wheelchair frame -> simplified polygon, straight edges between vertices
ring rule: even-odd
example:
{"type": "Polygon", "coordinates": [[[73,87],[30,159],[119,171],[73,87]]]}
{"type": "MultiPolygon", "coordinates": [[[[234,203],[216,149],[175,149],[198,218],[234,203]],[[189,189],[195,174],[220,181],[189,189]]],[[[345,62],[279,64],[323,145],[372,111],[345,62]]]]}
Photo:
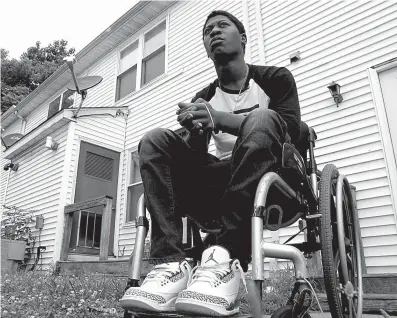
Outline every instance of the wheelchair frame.
{"type": "MultiPolygon", "coordinates": [[[[315,230],[319,228],[322,216],[319,211],[318,203],[319,197],[318,183],[319,175],[314,155],[314,150],[316,135],[313,129],[309,127],[308,142],[309,161],[305,160],[307,175],[311,181],[307,180],[312,190],[313,198],[293,190],[281,176],[274,172],[267,172],[260,180],[256,192],[251,220],[252,264],[252,279],[254,283],[253,295],[262,298],[262,284],[264,280],[264,257],[285,259],[293,262],[294,266],[296,282],[290,298],[281,314],[275,314],[271,317],[284,317],[286,312],[291,313],[293,317],[311,317],[307,314],[308,308],[303,311],[291,305],[296,294],[309,295],[311,304],[314,292],[308,282],[309,276],[307,265],[307,260],[305,255],[321,250],[321,244],[315,240],[320,234],[315,230]],[[305,208],[305,213],[297,213],[295,217],[280,226],[281,216],[279,220],[278,227],[273,230],[288,226],[300,219],[306,220],[307,228],[307,242],[291,245],[264,242],[263,238],[264,222],[269,211],[266,207],[268,193],[272,187],[276,187],[283,195],[305,208]]],[[[345,176],[339,175],[337,180],[336,201],[336,213],[338,236],[338,243],[340,254],[340,264],[345,282],[344,286],[341,286],[342,292],[347,293],[351,300],[353,296],[349,283],[348,267],[345,247],[343,205],[342,195],[343,187],[349,187],[348,199],[353,207],[353,226],[358,226],[355,207],[355,203],[350,191],[350,186],[345,176]]],[[[142,261],[144,252],[145,240],[149,227],[149,223],[146,217],[146,211],[143,194],[138,201],[138,214],[136,220],[137,231],[134,250],[129,260],[128,280],[126,289],[130,287],[137,287],[141,278],[142,261]]],[[[361,254],[357,253],[356,258],[358,284],[356,293],[357,305],[356,317],[361,317],[363,301],[362,294],[361,254]]],[[[360,243],[359,230],[355,229],[354,233],[356,244],[360,243]]],[[[304,299],[297,299],[299,303],[304,304],[304,299]]],[[[335,313],[331,312],[333,317],[339,317],[335,313]]],[[[353,317],[350,311],[349,317],[353,317]]]]}

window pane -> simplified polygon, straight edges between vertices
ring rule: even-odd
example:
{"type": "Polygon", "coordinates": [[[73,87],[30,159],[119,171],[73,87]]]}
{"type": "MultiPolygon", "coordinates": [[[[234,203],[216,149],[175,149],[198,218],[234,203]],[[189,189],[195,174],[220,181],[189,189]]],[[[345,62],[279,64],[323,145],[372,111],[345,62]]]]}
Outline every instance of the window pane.
{"type": "Polygon", "coordinates": [[[52,117],[54,115],[59,111],[59,108],[61,97],[62,96],[58,96],[55,100],[50,103],[49,107],[48,118],[52,117]]]}
{"type": "Polygon", "coordinates": [[[139,163],[139,156],[137,152],[133,152],[135,153],[132,153],[132,162],[130,179],[129,184],[133,184],[134,183],[139,182],[142,180],[140,172],[139,163]]]}
{"type": "Polygon", "coordinates": [[[164,22],[160,24],[147,33],[145,35],[144,49],[143,56],[144,58],[151,54],[157,50],[161,47],[165,45],[165,37],[166,25],[165,20],[164,22]]]}
{"type": "Polygon", "coordinates": [[[137,204],[140,197],[143,193],[143,184],[141,183],[129,187],[128,190],[128,197],[126,222],[129,222],[134,221],[137,215],[137,204]]]}
{"type": "Polygon", "coordinates": [[[74,92],[69,90],[67,90],[67,91],[63,93],[62,107],[60,108],[63,109],[70,108],[74,103],[74,92]]]}
{"type": "Polygon", "coordinates": [[[138,46],[138,42],[136,41],[122,51],[121,50],[120,55],[119,74],[121,74],[122,73],[133,66],[137,64],[138,60],[138,53],[137,55],[138,49],[137,51],[138,46]]]}
{"type": "Polygon", "coordinates": [[[156,78],[161,75],[164,74],[165,70],[165,47],[163,47],[147,58],[143,60],[142,65],[142,83],[145,84],[156,78]]]}
{"type": "Polygon", "coordinates": [[[133,92],[136,90],[136,70],[137,72],[136,66],[134,66],[119,76],[118,75],[117,84],[117,90],[116,101],[133,92]]]}

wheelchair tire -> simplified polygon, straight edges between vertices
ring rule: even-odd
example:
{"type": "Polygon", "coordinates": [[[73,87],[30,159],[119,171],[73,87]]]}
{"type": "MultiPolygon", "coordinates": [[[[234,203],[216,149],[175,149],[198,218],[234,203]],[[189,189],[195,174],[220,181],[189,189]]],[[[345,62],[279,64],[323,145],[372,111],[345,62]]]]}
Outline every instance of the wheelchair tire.
{"type": "Polygon", "coordinates": [[[362,294],[359,288],[361,285],[361,271],[358,270],[357,259],[361,257],[360,242],[357,240],[358,220],[352,199],[350,187],[347,182],[343,183],[342,194],[344,240],[346,251],[346,255],[341,255],[339,248],[337,218],[337,182],[339,175],[337,168],[331,164],[327,164],[322,171],[319,190],[319,213],[321,214],[320,229],[320,236],[322,259],[322,263],[324,275],[324,283],[330,311],[333,318],[352,317],[357,317],[357,313],[361,312],[362,301],[359,300],[362,294]],[[343,277],[343,272],[341,262],[342,256],[348,267],[348,277],[343,277]],[[343,290],[347,291],[350,287],[351,294],[355,294],[351,299],[350,305],[347,297],[343,290]],[[350,282],[349,286],[343,282],[350,282]]]}
{"type": "MultiPolygon", "coordinates": [[[[292,312],[293,306],[291,305],[286,305],[282,307],[281,307],[272,314],[271,318],[296,318],[292,316],[292,312]]],[[[305,318],[311,318],[310,314],[308,313],[307,313],[302,317],[305,318]]]]}

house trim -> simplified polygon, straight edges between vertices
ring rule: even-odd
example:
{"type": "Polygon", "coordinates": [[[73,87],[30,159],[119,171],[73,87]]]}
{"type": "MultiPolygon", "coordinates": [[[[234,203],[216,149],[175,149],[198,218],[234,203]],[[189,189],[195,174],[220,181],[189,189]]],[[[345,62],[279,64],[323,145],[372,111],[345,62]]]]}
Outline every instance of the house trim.
{"type": "Polygon", "coordinates": [[[245,55],[247,63],[251,63],[252,59],[252,52],[251,48],[252,46],[250,32],[249,10],[248,5],[249,7],[249,3],[248,1],[245,1],[241,2],[243,18],[243,23],[246,30],[247,43],[245,49],[245,55]]]}
{"type": "MultiPolygon", "coordinates": [[[[160,15],[174,5],[177,1],[141,1],[135,5],[121,17],[86,46],[81,51],[76,54],[76,58],[77,62],[75,66],[75,70],[78,75],[85,71],[98,60],[107,55],[117,46],[132,35],[137,33],[155,18],[160,15]],[[138,16],[143,25],[133,30],[130,35],[128,32],[122,32],[122,27],[135,20],[138,16]],[[146,15],[139,15],[144,11],[146,15]],[[155,14],[156,9],[161,11],[155,14]],[[110,44],[113,48],[108,48],[110,44]],[[101,48],[100,52],[98,52],[98,48],[101,48]],[[154,10],[151,8],[157,8],[154,10]]],[[[54,91],[55,85],[64,87],[71,78],[67,76],[68,68],[66,64],[62,64],[56,71],[18,104],[15,109],[8,109],[2,116],[1,120],[3,128],[8,126],[13,122],[14,118],[9,116],[14,114],[14,110],[20,110],[24,109],[24,114],[20,114],[25,116],[31,112],[33,108],[38,106],[33,102],[38,95],[49,95],[53,96],[53,94],[48,94],[49,91],[54,91]]],[[[48,100],[47,96],[45,100],[48,100]]]]}
{"type": "Polygon", "coordinates": [[[265,45],[264,44],[264,35],[263,28],[261,10],[261,3],[260,1],[256,1],[254,2],[255,8],[256,26],[257,30],[257,36],[259,56],[259,60],[261,65],[266,65],[265,45]]]}
{"type": "MultiPolygon", "coordinates": [[[[77,121],[73,116],[74,109],[68,108],[70,109],[65,109],[60,112],[44,122],[31,131],[6,150],[4,152],[4,159],[11,159],[20,154],[50,134],[71,121],[77,121]]],[[[88,107],[86,108],[81,108],[79,114],[77,118],[94,115],[108,115],[113,117],[117,117],[117,111],[127,110],[127,107],[88,107]]]]}
{"type": "Polygon", "coordinates": [[[395,161],[391,138],[382,92],[378,73],[393,67],[397,66],[397,59],[394,59],[369,68],[367,70],[372,95],[376,114],[378,121],[379,131],[383,148],[385,164],[391,192],[391,198],[396,224],[397,226],[397,212],[396,208],[397,192],[397,167],[393,164],[395,161]]]}
{"type": "Polygon", "coordinates": [[[27,134],[6,150],[4,152],[4,158],[11,159],[20,154],[44,138],[50,134],[71,121],[75,121],[72,117],[72,111],[68,110],[64,110],[43,123],[27,134]]]}
{"type": "Polygon", "coordinates": [[[168,79],[168,53],[169,20],[169,12],[164,12],[155,19],[155,22],[150,24],[146,26],[145,31],[141,33],[136,36],[132,37],[125,42],[117,49],[117,53],[116,80],[114,86],[114,101],[115,105],[119,105],[128,100],[132,97],[137,95],[137,97],[141,95],[140,93],[143,89],[145,92],[147,88],[151,89],[156,87],[164,82],[168,79]],[[144,44],[145,34],[151,31],[157,26],[164,22],[166,23],[165,30],[165,58],[164,73],[147,83],[143,84],[141,83],[142,79],[142,67],[144,44]],[[129,46],[133,44],[134,42],[138,42],[137,52],[137,58],[136,69],[137,74],[136,87],[135,91],[132,92],[121,98],[117,100],[117,79],[120,75],[120,53],[129,46]]]}
{"type": "MultiPolygon", "coordinates": [[[[61,185],[60,195],[58,207],[58,219],[56,228],[54,250],[54,261],[60,260],[61,253],[63,241],[64,225],[64,207],[68,204],[67,199],[68,181],[70,174],[70,169],[64,169],[63,171],[61,185]]],[[[68,128],[65,151],[64,167],[70,167],[72,162],[73,144],[75,133],[76,123],[75,121],[71,121],[68,128]]]]}
{"type": "Polygon", "coordinates": [[[81,142],[85,142],[95,146],[98,146],[119,153],[119,165],[117,189],[117,196],[116,201],[118,202],[115,206],[115,226],[113,234],[114,238],[113,245],[113,252],[116,257],[118,257],[119,224],[119,215],[121,212],[121,207],[120,203],[121,199],[122,179],[123,171],[124,153],[124,149],[105,144],[99,141],[95,140],[82,136],[77,136],[76,149],[76,166],[74,170],[72,185],[72,194],[71,203],[77,203],[73,200],[75,200],[76,185],[78,168],[79,168],[79,159],[81,146],[81,142]]]}
{"type": "Polygon", "coordinates": [[[138,145],[136,145],[126,150],[126,179],[124,189],[125,193],[124,200],[123,205],[124,203],[124,210],[121,229],[122,228],[123,229],[135,228],[136,224],[135,220],[126,223],[126,219],[128,210],[128,188],[130,184],[130,180],[132,161],[133,161],[132,156],[132,154],[138,150],[138,145]]]}

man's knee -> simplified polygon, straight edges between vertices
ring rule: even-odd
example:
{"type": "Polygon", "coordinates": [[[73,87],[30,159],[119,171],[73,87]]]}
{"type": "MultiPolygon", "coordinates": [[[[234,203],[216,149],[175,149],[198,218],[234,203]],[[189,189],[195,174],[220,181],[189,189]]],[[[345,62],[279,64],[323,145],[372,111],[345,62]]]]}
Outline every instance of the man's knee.
{"type": "Polygon", "coordinates": [[[170,130],[163,128],[154,128],[143,135],[138,146],[138,150],[139,152],[144,151],[148,148],[152,148],[155,145],[159,146],[160,145],[166,146],[169,140],[172,133],[170,130]]]}
{"type": "Polygon", "coordinates": [[[254,121],[267,122],[271,122],[279,119],[279,117],[278,113],[272,110],[268,109],[263,109],[257,108],[249,113],[247,116],[246,121],[250,122],[254,121]]]}
{"type": "Polygon", "coordinates": [[[243,134],[250,132],[257,131],[265,133],[268,132],[278,132],[283,133],[286,129],[286,125],[284,121],[278,113],[272,110],[266,109],[256,109],[249,113],[243,122],[240,132],[243,134]]]}

